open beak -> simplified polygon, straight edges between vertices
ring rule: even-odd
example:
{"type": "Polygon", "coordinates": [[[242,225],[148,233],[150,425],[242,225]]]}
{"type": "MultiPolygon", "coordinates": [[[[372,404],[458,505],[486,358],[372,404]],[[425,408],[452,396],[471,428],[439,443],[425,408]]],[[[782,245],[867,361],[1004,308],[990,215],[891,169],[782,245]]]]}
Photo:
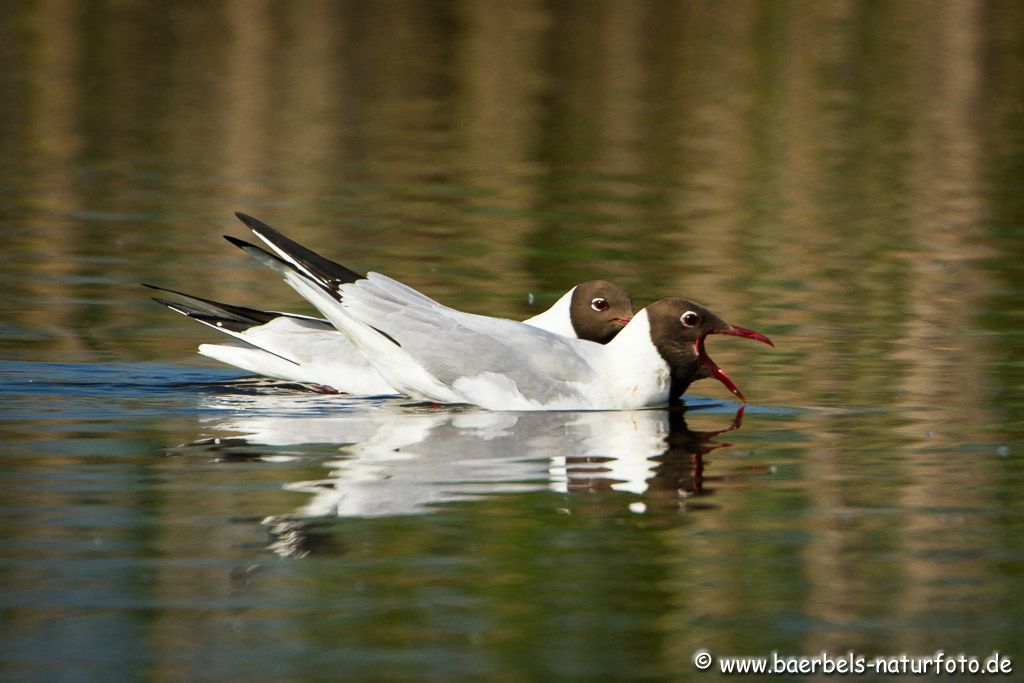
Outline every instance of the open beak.
{"type": "MultiPolygon", "coordinates": [[[[719,381],[732,393],[746,404],[746,399],[740,390],[724,371],[720,369],[707,353],[705,347],[706,335],[697,340],[695,345],[698,355],[704,363],[711,376],[719,381]]],[[[769,338],[758,332],[744,328],[728,325],[723,328],[716,330],[709,334],[722,334],[747,338],[764,343],[774,348],[774,345],[769,338]]]]}
{"type": "Polygon", "coordinates": [[[716,331],[718,333],[752,339],[766,344],[774,348],[774,345],[772,341],[764,335],[755,331],[749,329],[733,326],[727,326],[725,329],[716,331]]]}

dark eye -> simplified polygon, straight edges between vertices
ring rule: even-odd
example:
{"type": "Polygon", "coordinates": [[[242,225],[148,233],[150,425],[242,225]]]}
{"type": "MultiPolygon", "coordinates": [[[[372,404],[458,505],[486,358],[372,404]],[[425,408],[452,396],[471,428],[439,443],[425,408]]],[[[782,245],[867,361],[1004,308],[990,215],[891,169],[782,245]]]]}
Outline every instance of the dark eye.
{"type": "Polygon", "coordinates": [[[686,327],[692,327],[696,325],[699,321],[699,315],[692,311],[686,311],[680,318],[681,323],[686,327]]]}
{"type": "Polygon", "coordinates": [[[592,309],[598,312],[603,312],[609,308],[609,304],[606,299],[599,297],[593,299],[591,303],[592,309]]]}

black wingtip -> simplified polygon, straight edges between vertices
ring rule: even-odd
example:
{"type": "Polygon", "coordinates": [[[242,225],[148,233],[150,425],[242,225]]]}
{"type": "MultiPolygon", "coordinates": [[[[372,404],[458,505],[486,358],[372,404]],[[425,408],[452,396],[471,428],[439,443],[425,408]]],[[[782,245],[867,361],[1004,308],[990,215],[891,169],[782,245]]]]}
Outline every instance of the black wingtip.
{"type": "Polygon", "coordinates": [[[222,237],[233,245],[243,250],[258,250],[275,258],[278,258],[257,245],[227,234],[222,237]]]}
{"type": "Polygon", "coordinates": [[[154,290],[182,297],[188,299],[194,299],[208,303],[218,304],[220,302],[214,302],[197,297],[175,290],[164,287],[154,285],[145,283],[140,283],[145,287],[154,290]]]}
{"type": "Polygon", "coordinates": [[[282,274],[289,270],[296,270],[293,266],[281,258],[257,245],[229,235],[223,235],[224,239],[267,267],[282,274]]]}
{"type": "Polygon", "coordinates": [[[241,330],[268,323],[284,314],[225,303],[188,294],[176,290],[150,285],[143,285],[152,289],[182,298],[182,302],[153,298],[159,303],[193,318],[208,321],[229,323],[241,330]]]}
{"type": "Polygon", "coordinates": [[[188,315],[187,313],[182,310],[182,306],[180,303],[158,297],[151,297],[151,300],[157,303],[182,313],[188,315]]]}
{"type": "Polygon", "coordinates": [[[215,328],[239,333],[244,332],[256,325],[262,324],[262,322],[232,317],[230,311],[225,311],[226,315],[221,315],[216,312],[193,307],[188,304],[169,300],[158,297],[152,297],[152,300],[167,307],[176,312],[215,328]]]}
{"type": "Polygon", "coordinates": [[[266,230],[270,231],[272,233],[277,233],[274,229],[258,219],[242,212],[237,211],[233,213],[237,218],[251,230],[255,231],[266,230]]]}
{"type": "Polygon", "coordinates": [[[282,242],[287,246],[296,246],[305,249],[283,235],[278,231],[262,221],[245,213],[239,212],[235,212],[235,216],[248,228],[258,236],[267,238],[274,242],[282,242]]]}
{"type": "MultiPolygon", "coordinates": [[[[257,236],[278,253],[275,258],[279,257],[288,261],[335,298],[338,298],[338,288],[343,284],[363,279],[365,275],[352,270],[317,253],[290,239],[261,221],[241,212],[235,212],[236,217],[242,222],[257,236]]],[[[242,246],[230,238],[228,239],[238,246],[242,246]]]]}

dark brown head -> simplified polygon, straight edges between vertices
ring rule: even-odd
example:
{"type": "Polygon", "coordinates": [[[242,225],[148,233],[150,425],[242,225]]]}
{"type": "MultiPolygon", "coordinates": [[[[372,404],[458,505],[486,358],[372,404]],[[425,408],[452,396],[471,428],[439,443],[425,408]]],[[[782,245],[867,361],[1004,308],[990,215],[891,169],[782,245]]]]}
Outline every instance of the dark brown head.
{"type": "Polygon", "coordinates": [[[601,280],[595,280],[582,283],[576,286],[570,301],[570,320],[577,337],[603,344],[614,338],[633,316],[633,303],[631,298],[624,290],[609,282],[601,280]]]}
{"type": "Polygon", "coordinates": [[[705,338],[711,334],[722,334],[748,338],[774,346],[767,337],[755,331],[730,325],[705,308],[693,302],[676,298],[667,298],[654,303],[647,307],[653,344],[668,364],[672,374],[670,401],[676,401],[694,380],[712,377],[723,383],[732,393],[745,403],[745,397],[724,371],[720,369],[708,355],[705,349],[705,338]]]}

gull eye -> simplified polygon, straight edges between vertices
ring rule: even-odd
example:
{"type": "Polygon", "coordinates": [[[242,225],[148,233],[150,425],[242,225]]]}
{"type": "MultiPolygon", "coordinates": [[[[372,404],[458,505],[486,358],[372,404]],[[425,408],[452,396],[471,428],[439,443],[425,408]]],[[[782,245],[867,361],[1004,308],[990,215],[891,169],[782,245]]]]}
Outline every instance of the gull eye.
{"type": "Polygon", "coordinates": [[[609,304],[606,299],[599,297],[593,299],[591,303],[591,307],[594,311],[601,312],[605,311],[609,308],[609,304]]]}
{"type": "Polygon", "coordinates": [[[681,323],[686,327],[692,327],[696,325],[699,321],[699,315],[692,311],[686,311],[680,318],[681,323]]]}

